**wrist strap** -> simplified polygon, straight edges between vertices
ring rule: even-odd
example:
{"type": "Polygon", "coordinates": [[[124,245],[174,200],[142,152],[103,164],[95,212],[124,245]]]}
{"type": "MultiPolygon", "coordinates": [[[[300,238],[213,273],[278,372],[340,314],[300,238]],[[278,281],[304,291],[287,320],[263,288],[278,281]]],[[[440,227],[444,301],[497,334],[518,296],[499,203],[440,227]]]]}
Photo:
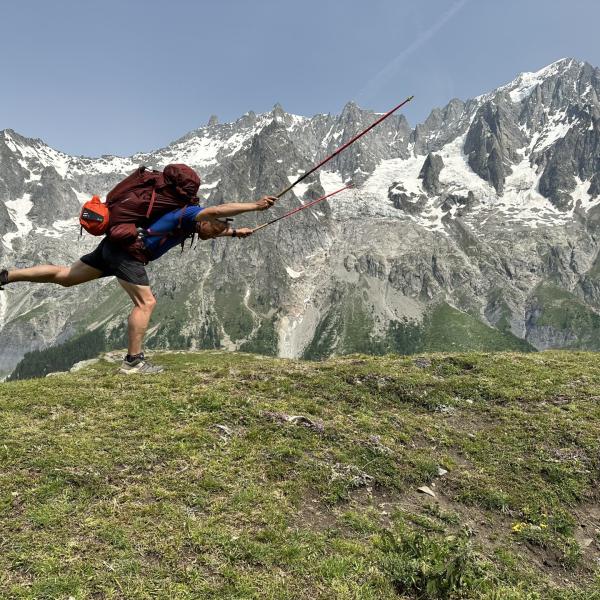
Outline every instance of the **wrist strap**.
{"type": "Polygon", "coordinates": [[[233,227],[232,233],[232,237],[237,237],[237,230],[234,228],[233,227]]]}

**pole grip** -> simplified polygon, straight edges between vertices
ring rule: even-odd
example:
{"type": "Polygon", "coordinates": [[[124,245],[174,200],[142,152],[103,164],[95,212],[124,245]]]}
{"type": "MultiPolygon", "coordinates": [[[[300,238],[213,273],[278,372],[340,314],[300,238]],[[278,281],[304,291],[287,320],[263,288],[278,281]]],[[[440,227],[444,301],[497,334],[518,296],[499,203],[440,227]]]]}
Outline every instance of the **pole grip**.
{"type": "Polygon", "coordinates": [[[252,233],[254,233],[267,226],[271,223],[268,222],[263,224],[259,226],[258,226],[252,230],[252,233]]]}
{"type": "Polygon", "coordinates": [[[297,182],[293,183],[295,184],[292,184],[278,194],[277,193],[276,198],[280,198],[292,189],[297,182]]]}

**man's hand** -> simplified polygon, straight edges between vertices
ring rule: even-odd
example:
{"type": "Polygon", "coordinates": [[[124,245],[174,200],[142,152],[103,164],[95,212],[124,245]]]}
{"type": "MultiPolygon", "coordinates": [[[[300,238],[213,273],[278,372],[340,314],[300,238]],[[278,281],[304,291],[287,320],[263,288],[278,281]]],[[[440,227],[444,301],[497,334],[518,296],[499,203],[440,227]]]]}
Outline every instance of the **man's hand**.
{"type": "Polygon", "coordinates": [[[250,236],[255,231],[251,228],[237,228],[236,231],[236,237],[243,238],[250,236]]]}
{"type": "Polygon", "coordinates": [[[259,200],[255,203],[257,211],[263,211],[268,209],[274,205],[278,198],[274,196],[265,196],[259,200]]]}

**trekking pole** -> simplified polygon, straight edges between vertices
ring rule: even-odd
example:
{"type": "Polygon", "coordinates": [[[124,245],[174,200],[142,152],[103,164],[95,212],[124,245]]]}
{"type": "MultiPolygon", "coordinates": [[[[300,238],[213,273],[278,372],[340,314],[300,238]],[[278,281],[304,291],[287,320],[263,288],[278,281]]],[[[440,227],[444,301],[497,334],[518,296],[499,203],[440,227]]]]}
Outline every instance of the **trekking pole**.
{"type": "Polygon", "coordinates": [[[295,181],[277,195],[278,199],[288,192],[311,174],[324,165],[367,133],[376,126],[414,98],[414,96],[411,96],[383,115],[368,127],[344,144],[334,152],[308,171],[302,175],[295,181]]]}
{"type": "Polygon", "coordinates": [[[295,209],[281,216],[259,226],[253,229],[253,233],[278,221],[310,207],[328,198],[345,190],[352,188],[352,184],[349,184],[344,187],[337,190],[321,197],[309,203],[295,209]]]}

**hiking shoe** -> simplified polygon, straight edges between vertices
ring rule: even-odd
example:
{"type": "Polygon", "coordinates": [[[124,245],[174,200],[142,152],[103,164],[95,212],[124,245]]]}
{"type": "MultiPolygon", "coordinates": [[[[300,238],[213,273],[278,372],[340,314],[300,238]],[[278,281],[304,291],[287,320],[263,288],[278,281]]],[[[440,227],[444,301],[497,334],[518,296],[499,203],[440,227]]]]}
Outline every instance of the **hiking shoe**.
{"type": "Polygon", "coordinates": [[[3,285],[4,286],[8,284],[8,271],[5,269],[1,270],[0,271],[0,291],[4,289],[3,285]]]}
{"type": "Polygon", "coordinates": [[[130,362],[124,359],[119,370],[120,373],[128,374],[134,374],[134,373],[146,375],[157,374],[163,372],[164,368],[161,366],[155,365],[143,358],[136,358],[130,362]]]}

